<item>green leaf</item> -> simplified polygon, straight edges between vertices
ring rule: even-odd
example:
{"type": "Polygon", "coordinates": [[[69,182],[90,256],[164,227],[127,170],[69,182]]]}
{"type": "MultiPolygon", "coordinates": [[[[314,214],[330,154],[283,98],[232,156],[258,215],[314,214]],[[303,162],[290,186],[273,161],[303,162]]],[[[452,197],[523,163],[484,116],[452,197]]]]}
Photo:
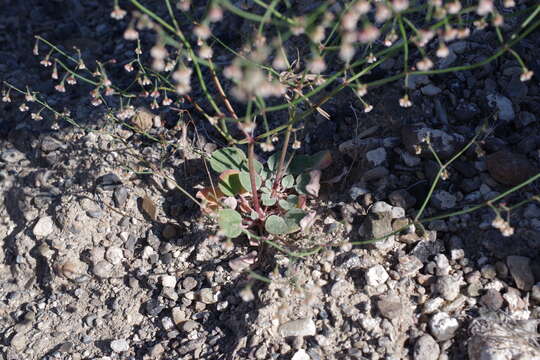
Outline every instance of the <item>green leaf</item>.
{"type": "Polygon", "coordinates": [[[293,187],[294,185],[294,179],[293,175],[288,175],[284,177],[283,177],[281,182],[283,187],[283,188],[288,189],[293,187]]]}
{"type": "MultiPolygon", "coordinates": [[[[250,192],[252,192],[251,187],[251,181],[249,172],[245,171],[241,171],[239,175],[240,182],[242,187],[246,190],[250,192]]],[[[257,174],[256,173],[255,180],[257,189],[261,187],[262,182],[261,177],[257,174]]]]}
{"type": "Polygon", "coordinates": [[[308,194],[306,187],[310,182],[311,178],[309,174],[307,173],[303,173],[299,175],[298,175],[296,179],[296,181],[295,190],[300,194],[308,194]]]}
{"type": "Polygon", "coordinates": [[[282,209],[285,210],[289,210],[297,207],[298,200],[298,196],[294,195],[289,195],[285,201],[285,199],[279,200],[279,204],[282,209]]]}
{"type": "Polygon", "coordinates": [[[220,149],[213,152],[209,160],[211,166],[213,170],[219,173],[232,169],[237,170],[242,170],[245,165],[243,164],[247,163],[247,158],[243,151],[235,147],[228,147],[220,149]]]}
{"type": "Polygon", "coordinates": [[[242,218],[240,214],[236,211],[231,209],[223,209],[218,211],[218,223],[224,235],[230,238],[234,238],[239,236],[242,232],[242,218]]]}
{"type": "Polygon", "coordinates": [[[259,216],[257,212],[253,210],[252,210],[250,214],[250,218],[255,221],[256,220],[260,217],[259,216]]]}
{"type": "Polygon", "coordinates": [[[295,208],[290,210],[285,214],[284,219],[287,225],[287,233],[292,233],[300,230],[301,228],[300,224],[302,219],[306,216],[306,212],[300,209],[295,208]]]}
{"type": "Polygon", "coordinates": [[[234,196],[240,193],[243,189],[240,179],[238,170],[226,170],[220,175],[219,180],[218,187],[224,195],[229,196],[234,196]]]}
{"type": "Polygon", "coordinates": [[[277,168],[279,161],[281,152],[276,152],[269,157],[267,161],[267,166],[270,171],[270,172],[274,173],[277,172],[277,168]]]}
{"type": "Polygon", "coordinates": [[[287,233],[288,229],[288,226],[284,219],[279,216],[275,215],[271,215],[266,219],[265,224],[265,228],[268,233],[275,235],[281,235],[287,233]]]}
{"type": "Polygon", "coordinates": [[[273,206],[276,202],[277,200],[274,198],[272,198],[270,193],[263,193],[261,196],[261,200],[264,206],[273,206]]]}
{"type": "Polygon", "coordinates": [[[289,169],[291,173],[296,175],[303,172],[307,172],[311,170],[321,170],[327,167],[331,164],[332,160],[330,151],[322,151],[312,155],[296,155],[291,162],[289,169]]]}

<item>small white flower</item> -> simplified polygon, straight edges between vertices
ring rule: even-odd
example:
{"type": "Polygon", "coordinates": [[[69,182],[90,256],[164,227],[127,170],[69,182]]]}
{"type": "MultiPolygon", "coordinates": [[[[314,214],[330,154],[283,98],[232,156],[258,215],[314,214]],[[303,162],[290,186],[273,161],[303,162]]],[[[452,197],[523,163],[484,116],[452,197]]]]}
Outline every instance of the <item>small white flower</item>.
{"type": "Polygon", "coordinates": [[[372,111],[373,109],[373,105],[368,104],[364,104],[364,113],[368,113],[372,111]]]}
{"type": "Polygon", "coordinates": [[[137,40],[139,36],[139,32],[132,27],[128,27],[125,31],[123,35],[123,36],[125,40],[132,40],[130,41],[137,40]]]}
{"type": "Polygon", "coordinates": [[[29,108],[26,103],[22,103],[19,107],[19,109],[21,112],[25,112],[29,110],[29,108]]]}
{"type": "Polygon", "coordinates": [[[120,6],[115,6],[113,10],[110,15],[112,19],[120,20],[124,18],[126,16],[127,12],[119,7],[120,6]]]}
{"type": "Polygon", "coordinates": [[[66,80],[66,82],[70,85],[75,85],[77,82],[75,77],[73,76],[69,76],[66,80]]]}
{"type": "Polygon", "coordinates": [[[438,48],[436,52],[436,56],[440,58],[444,58],[448,56],[449,54],[449,48],[443,43],[441,43],[438,48]]]}
{"type": "Polygon", "coordinates": [[[55,89],[57,91],[63,93],[66,91],[65,87],[63,83],[61,83],[57,85],[56,84],[55,89]]]}
{"type": "Polygon", "coordinates": [[[296,150],[300,148],[301,146],[301,141],[297,140],[295,140],[292,145],[292,149],[296,150]]]}
{"type": "Polygon", "coordinates": [[[43,119],[43,117],[39,114],[41,113],[33,113],[32,112],[31,117],[33,120],[37,120],[38,121],[43,119]]]}
{"type": "Polygon", "coordinates": [[[263,142],[265,143],[260,143],[260,148],[261,146],[262,151],[267,152],[271,152],[275,150],[275,146],[270,142],[263,142]]]}
{"type": "Polygon", "coordinates": [[[503,2],[503,6],[506,8],[511,8],[516,6],[514,5],[516,5],[514,0],[504,0],[503,2]]]}
{"type": "Polygon", "coordinates": [[[525,82],[531,79],[534,74],[534,72],[525,68],[520,76],[520,80],[521,82],[525,82]]]}
{"type": "Polygon", "coordinates": [[[372,64],[376,62],[377,60],[377,59],[374,55],[373,53],[370,53],[367,58],[367,63],[372,64]]]}
{"type": "Polygon", "coordinates": [[[408,94],[406,94],[401,98],[399,100],[399,105],[402,107],[407,108],[412,106],[412,103],[410,99],[409,98],[408,94]]]}
{"type": "Polygon", "coordinates": [[[212,5],[208,13],[208,18],[210,22],[218,22],[222,20],[223,16],[223,10],[217,5],[212,5]]]}
{"type": "Polygon", "coordinates": [[[132,72],[134,69],[133,65],[131,64],[133,63],[128,63],[124,65],[124,67],[125,71],[130,72],[132,72]]]}
{"type": "Polygon", "coordinates": [[[362,97],[366,95],[367,93],[367,85],[363,84],[360,84],[357,89],[356,92],[356,94],[360,97],[362,97]]]}
{"type": "Polygon", "coordinates": [[[433,66],[434,65],[432,61],[428,58],[426,57],[416,63],[417,70],[424,71],[430,70],[433,66]]]}

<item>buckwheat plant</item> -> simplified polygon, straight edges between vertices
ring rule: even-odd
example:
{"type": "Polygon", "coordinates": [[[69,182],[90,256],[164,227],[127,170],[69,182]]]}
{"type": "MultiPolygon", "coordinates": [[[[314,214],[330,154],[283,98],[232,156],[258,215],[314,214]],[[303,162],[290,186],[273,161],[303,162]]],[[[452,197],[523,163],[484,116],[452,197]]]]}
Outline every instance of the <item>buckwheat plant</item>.
{"type": "MultiPolygon", "coordinates": [[[[144,102],[153,109],[170,108],[182,114],[194,109],[190,115],[195,123],[206,122],[229,145],[214,152],[209,159],[211,167],[220,174],[217,183],[199,192],[197,201],[187,190],[180,189],[199,204],[204,211],[217,213],[223,234],[231,238],[247,232],[253,237],[268,234],[283,235],[301,227],[301,220],[312,217],[303,200],[308,183],[316,187],[318,173],[323,167],[320,161],[304,167],[302,171],[292,170],[300,162],[312,159],[286,156],[290,147],[301,151],[301,144],[296,135],[315,111],[325,117],[332,117],[324,109],[325,103],[342,92],[352,92],[365,113],[371,111],[370,89],[401,80],[407,85],[412,75],[431,75],[475,69],[508,54],[522,67],[521,81],[529,81],[534,75],[513,47],[540,27],[540,4],[533,2],[517,6],[515,1],[405,0],[334,0],[307,2],[284,0],[245,0],[234,2],[227,0],[192,1],[188,0],[115,0],[110,16],[125,25],[124,39],[135,44],[132,60],[122,63],[114,62],[86,64],[79,50],[67,53],[38,35],[34,52],[57,83],[55,90],[65,93],[78,82],[91,86],[89,101],[95,106],[104,108],[111,120],[162,144],[164,140],[151,136],[137,119],[137,103],[144,102]],[[500,46],[492,55],[477,63],[443,67],[437,64],[452,53],[450,44],[485,29],[495,30],[500,46]],[[402,60],[401,71],[387,71],[385,78],[373,78],[373,71],[391,59],[402,60]],[[120,66],[133,82],[123,88],[108,73],[120,66]],[[281,150],[260,163],[256,151],[266,157],[274,152],[281,135],[281,150]],[[228,29],[238,38],[231,41],[219,37],[228,29]],[[518,26],[508,27],[506,23],[509,18],[518,26]],[[241,30],[229,28],[244,24],[241,30]]],[[[35,92],[6,83],[1,100],[11,101],[12,91],[22,95],[19,108],[23,112],[30,112],[33,119],[40,120],[45,111],[76,124],[67,112],[55,110],[35,92]]],[[[405,109],[414,106],[415,98],[404,85],[401,97],[394,100],[405,109]]],[[[440,164],[442,177],[447,164],[440,164]]],[[[499,219],[495,226],[504,227],[499,219]]]]}

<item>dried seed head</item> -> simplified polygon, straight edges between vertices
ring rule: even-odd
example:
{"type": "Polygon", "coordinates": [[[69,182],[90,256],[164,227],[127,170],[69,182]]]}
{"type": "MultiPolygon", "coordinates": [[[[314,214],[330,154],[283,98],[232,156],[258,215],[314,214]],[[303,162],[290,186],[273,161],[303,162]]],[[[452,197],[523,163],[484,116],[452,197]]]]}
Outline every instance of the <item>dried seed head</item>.
{"type": "Polygon", "coordinates": [[[30,102],[35,102],[36,100],[35,96],[29,92],[25,94],[25,101],[30,102]]]}
{"type": "Polygon", "coordinates": [[[478,15],[483,16],[484,16],[492,12],[494,8],[493,1],[494,0],[480,0],[478,4],[477,11],[476,11],[478,15]]]}
{"type": "Polygon", "coordinates": [[[211,59],[213,55],[213,51],[211,47],[206,44],[203,44],[199,49],[199,56],[204,59],[211,59]]]}
{"type": "Polygon", "coordinates": [[[366,95],[367,93],[367,85],[363,84],[360,84],[357,89],[356,92],[356,94],[360,97],[362,97],[366,95]]]}
{"type": "Polygon", "coordinates": [[[354,56],[355,52],[355,50],[354,46],[349,43],[343,43],[341,44],[339,54],[340,59],[347,63],[351,61],[354,56]]]}
{"type": "Polygon", "coordinates": [[[503,16],[499,13],[495,13],[492,19],[492,23],[494,27],[499,27],[503,25],[504,24],[504,20],[503,16]]]}
{"type": "Polygon", "coordinates": [[[179,0],[177,6],[178,9],[182,11],[188,11],[191,5],[191,0],[179,0]]]}
{"type": "Polygon", "coordinates": [[[211,22],[218,22],[222,20],[223,18],[223,10],[217,5],[212,5],[208,13],[208,20],[211,22]]]}
{"type": "Polygon", "coordinates": [[[386,21],[391,17],[392,13],[391,9],[383,3],[379,3],[377,6],[375,14],[375,19],[377,23],[382,23],[386,21]]]}
{"type": "Polygon", "coordinates": [[[363,15],[367,14],[370,10],[371,9],[371,5],[369,1],[365,0],[360,0],[355,3],[353,7],[354,11],[358,13],[359,15],[363,15]]]}
{"type": "Polygon", "coordinates": [[[178,83],[175,88],[177,94],[180,95],[184,95],[188,94],[191,90],[190,84],[178,83]]]}
{"type": "Polygon", "coordinates": [[[295,24],[291,28],[291,32],[296,36],[300,35],[304,33],[306,24],[306,20],[304,17],[300,16],[293,19],[295,24]]]}
{"type": "Polygon", "coordinates": [[[380,30],[372,24],[368,24],[364,26],[364,28],[358,34],[358,40],[362,43],[369,43],[374,41],[378,38],[380,34],[380,30]]]}
{"type": "Polygon", "coordinates": [[[446,44],[441,42],[436,52],[436,56],[440,58],[444,58],[448,56],[449,54],[449,49],[446,45],[446,44]]]}
{"type": "Polygon", "coordinates": [[[308,68],[312,73],[319,74],[326,70],[326,64],[323,58],[319,56],[317,56],[308,64],[308,68]]]}
{"type": "Polygon", "coordinates": [[[2,98],[2,102],[9,103],[12,101],[10,96],[9,93],[4,93],[6,94],[3,94],[2,98]]]}
{"type": "Polygon", "coordinates": [[[311,40],[315,43],[320,43],[324,40],[325,36],[325,29],[323,26],[319,25],[320,26],[316,26],[314,30],[310,33],[311,40]]]}
{"type": "Polygon", "coordinates": [[[288,66],[287,63],[288,63],[283,51],[278,50],[278,51],[273,61],[272,66],[277,70],[286,70],[288,66]]]}
{"type": "Polygon", "coordinates": [[[178,83],[189,84],[190,82],[191,77],[192,73],[192,69],[188,68],[184,65],[180,65],[180,66],[172,75],[173,79],[178,83]]]}
{"type": "Polygon", "coordinates": [[[409,1],[407,0],[393,0],[392,2],[392,6],[395,12],[401,12],[407,10],[409,6],[409,1]]]}
{"type": "Polygon", "coordinates": [[[460,1],[456,0],[453,1],[446,4],[446,8],[449,14],[457,14],[462,8],[460,1]]]}
{"type": "Polygon", "coordinates": [[[162,44],[157,44],[151,48],[150,55],[155,59],[163,60],[164,59],[168,56],[168,53],[164,45],[162,44]]]}
{"type": "Polygon", "coordinates": [[[341,26],[344,31],[353,31],[356,29],[358,20],[359,20],[359,14],[351,10],[345,13],[342,18],[341,22],[341,26]]]}
{"type": "Polygon", "coordinates": [[[457,37],[458,39],[462,39],[467,38],[470,34],[470,29],[468,28],[461,28],[457,30],[457,37]]]}
{"type": "Polygon", "coordinates": [[[69,76],[66,80],[67,84],[71,85],[75,85],[77,82],[75,77],[73,76],[69,76]]]}
{"type": "Polygon", "coordinates": [[[301,142],[298,140],[294,140],[294,141],[292,145],[292,149],[296,150],[300,148],[301,146],[301,142]]]}
{"type": "Polygon", "coordinates": [[[239,65],[238,65],[234,63],[229,66],[226,67],[223,72],[224,76],[229,79],[239,81],[243,76],[242,70],[239,65]]]}
{"type": "Polygon", "coordinates": [[[426,57],[416,63],[417,70],[424,71],[430,70],[433,66],[434,65],[432,61],[428,58],[426,57]]]}
{"type": "Polygon", "coordinates": [[[199,24],[194,27],[193,32],[197,37],[198,39],[205,40],[209,38],[211,34],[210,28],[206,25],[204,24],[199,24]]]}
{"type": "Polygon", "coordinates": [[[91,100],[91,104],[96,107],[102,104],[102,100],[98,98],[94,98],[91,100]]]}
{"type": "Polygon", "coordinates": [[[516,6],[514,5],[516,5],[514,0],[504,0],[503,2],[503,6],[506,8],[511,8],[516,6]]]}

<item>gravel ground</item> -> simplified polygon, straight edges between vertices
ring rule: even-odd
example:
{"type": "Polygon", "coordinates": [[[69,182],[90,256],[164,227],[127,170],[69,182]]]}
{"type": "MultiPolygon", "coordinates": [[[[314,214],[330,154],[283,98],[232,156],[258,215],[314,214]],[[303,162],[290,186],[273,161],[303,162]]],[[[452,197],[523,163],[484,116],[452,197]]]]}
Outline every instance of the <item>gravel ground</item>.
{"type": "MultiPolygon", "coordinates": [[[[184,141],[185,150],[177,151],[149,142],[107,120],[100,111],[90,105],[86,86],[72,87],[64,95],[54,91],[54,84],[32,53],[35,33],[67,48],[77,43],[87,59],[127,61],[134,49],[121,38],[125,24],[109,19],[109,1],[30,1],[8,2],[0,20],[0,76],[20,87],[28,85],[46,95],[50,104],[59,108],[67,105],[81,125],[100,131],[90,132],[50,118],[37,121],[18,111],[19,103],[0,104],[0,295],[0,359],[413,359],[417,360],[470,359],[540,359],[540,203],[529,203],[511,212],[514,235],[505,237],[491,225],[495,215],[489,208],[430,223],[370,245],[353,246],[345,244],[387,234],[412,222],[438,169],[429,151],[416,152],[427,131],[438,154],[446,160],[464,145],[488,114],[498,111],[498,119],[489,118],[489,131],[449,169],[449,178],[439,184],[424,216],[434,216],[488,200],[540,171],[540,87],[536,79],[526,83],[519,82],[520,69],[512,58],[506,56],[484,67],[463,73],[412,77],[408,84],[415,106],[407,110],[396,105],[402,88],[393,85],[373,91],[373,113],[362,114],[351,96],[339,96],[324,106],[331,119],[314,116],[306,125],[303,141],[306,153],[329,148],[334,154],[336,174],[345,168],[349,173],[341,182],[322,189],[317,226],[300,243],[344,244],[300,260],[269,251],[260,255],[255,271],[271,278],[272,283],[255,282],[247,294],[248,276],[231,268],[232,261],[257,249],[239,240],[231,251],[215,234],[216,226],[201,216],[196,206],[170,183],[152,175],[133,175],[125,166],[136,168],[141,153],[150,163],[164,159],[168,174],[188,189],[207,180],[200,159],[187,145],[208,149],[220,141],[198,124],[200,138],[172,124],[171,113],[160,113],[165,124],[151,123],[149,133],[173,141],[184,141]],[[128,147],[111,134],[130,140],[128,147]]],[[[436,66],[450,66],[452,62],[471,63],[490,55],[498,42],[489,30],[452,44],[452,55],[436,66]]],[[[530,68],[540,75],[540,34],[538,30],[516,48],[530,68]]],[[[538,181],[518,191],[507,200],[510,205],[539,193],[538,181]]],[[[401,63],[385,64],[386,72],[399,71],[401,63]]]]}

